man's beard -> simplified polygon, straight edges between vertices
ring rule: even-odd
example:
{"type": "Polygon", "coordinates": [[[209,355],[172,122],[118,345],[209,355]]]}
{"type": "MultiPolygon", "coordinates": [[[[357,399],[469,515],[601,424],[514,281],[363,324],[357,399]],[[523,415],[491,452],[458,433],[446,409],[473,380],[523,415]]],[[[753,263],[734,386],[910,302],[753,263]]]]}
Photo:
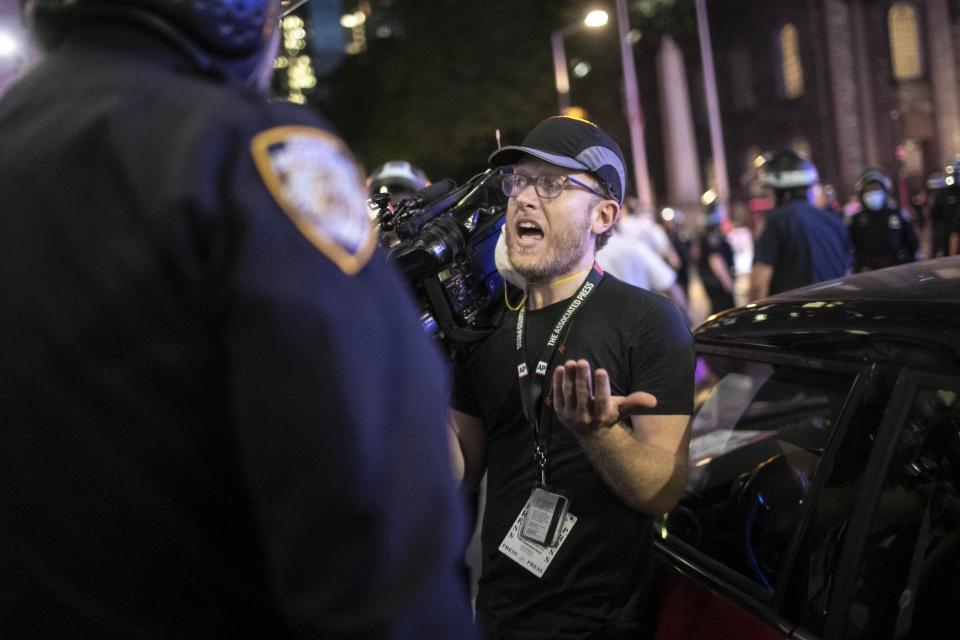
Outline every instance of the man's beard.
{"type": "Polygon", "coordinates": [[[579,225],[568,226],[550,240],[546,253],[543,257],[533,263],[528,262],[509,241],[515,232],[512,228],[508,230],[508,255],[515,270],[530,284],[544,284],[568,273],[583,257],[589,249],[589,235],[585,233],[591,226],[590,215],[581,215],[578,220],[579,225]]]}

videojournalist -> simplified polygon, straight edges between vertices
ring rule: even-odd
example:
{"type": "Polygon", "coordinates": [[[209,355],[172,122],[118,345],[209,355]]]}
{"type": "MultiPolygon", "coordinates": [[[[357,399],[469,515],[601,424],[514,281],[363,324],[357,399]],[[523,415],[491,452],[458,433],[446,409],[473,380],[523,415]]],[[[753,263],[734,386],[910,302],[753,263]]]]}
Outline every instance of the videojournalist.
{"type": "Polygon", "coordinates": [[[685,319],[670,300],[604,275],[593,259],[617,219],[626,187],[625,162],[617,144],[594,124],[568,117],[553,117],[533,128],[520,146],[504,147],[490,156],[491,165],[503,168],[502,192],[509,197],[505,232],[509,260],[527,283],[525,301],[457,367],[450,419],[456,465],[471,486],[487,471],[487,502],[482,525],[483,561],[477,604],[477,616],[490,636],[497,639],[654,637],[655,609],[650,581],[653,567],[651,517],[673,507],[685,485],[693,380],[692,339],[685,319]]]}
{"type": "Polygon", "coordinates": [[[281,0],[178,2],[165,0],[25,0],[24,17],[48,55],[0,100],[0,176],[6,225],[0,250],[3,289],[0,372],[0,636],[4,638],[470,638],[475,634],[456,566],[466,528],[450,470],[442,357],[422,333],[404,281],[375,249],[361,172],[346,147],[311,111],[257,94],[276,49],[281,0]]]}

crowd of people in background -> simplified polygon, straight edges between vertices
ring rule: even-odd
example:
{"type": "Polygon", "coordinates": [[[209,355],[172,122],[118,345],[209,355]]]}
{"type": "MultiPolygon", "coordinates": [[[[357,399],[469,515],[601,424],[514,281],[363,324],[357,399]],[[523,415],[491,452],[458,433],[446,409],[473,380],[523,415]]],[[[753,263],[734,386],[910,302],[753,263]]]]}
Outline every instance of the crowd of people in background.
{"type": "MultiPolygon", "coordinates": [[[[898,198],[900,190],[892,177],[877,167],[866,167],[845,205],[831,187],[819,185],[814,165],[789,151],[769,155],[758,179],[769,189],[765,207],[754,202],[735,202],[725,207],[713,199],[700,210],[684,212],[672,207],[661,210],[656,221],[671,243],[671,257],[667,263],[675,270],[677,288],[693,324],[710,315],[786,289],[782,285],[766,291],[751,291],[751,274],[764,257],[754,254],[770,223],[779,219],[776,213],[784,203],[778,200],[788,188],[776,188],[773,161],[788,158],[795,165],[790,176],[803,178],[791,198],[793,207],[809,208],[807,217],[829,229],[800,254],[782,258],[789,261],[795,274],[816,266],[827,266],[830,277],[879,269],[918,260],[960,254],[960,156],[941,173],[930,175],[923,188],[902,204],[898,198]],[[839,255],[838,237],[849,244],[849,261],[839,255]],[[802,253],[813,254],[815,265],[807,265],[802,253]],[[814,208],[827,215],[811,218],[814,208]],[[825,256],[821,255],[832,242],[836,246],[825,256]]],[[[826,274],[801,276],[787,288],[826,279],[826,274]]],[[[795,245],[802,233],[794,226],[780,231],[784,243],[789,236],[795,245]]]]}
{"type": "MultiPolygon", "coordinates": [[[[930,176],[923,189],[903,204],[896,199],[899,191],[892,177],[877,167],[867,167],[855,184],[854,191],[844,205],[831,185],[821,186],[814,164],[790,150],[768,155],[757,178],[767,189],[766,206],[736,201],[728,207],[713,198],[697,212],[670,207],[657,211],[641,207],[635,197],[626,198],[620,220],[608,242],[597,254],[598,263],[606,270],[630,284],[662,294],[675,302],[694,325],[712,314],[785,290],[837,276],[960,253],[960,155],[942,172],[930,176]],[[772,270],[769,283],[751,290],[751,281],[766,277],[763,266],[772,261],[782,262],[779,278],[772,270]],[[798,210],[784,216],[777,212],[782,209],[798,210]]],[[[424,173],[408,161],[394,160],[374,169],[368,182],[371,196],[388,192],[398,200],[430,184],[424,173]]]]}

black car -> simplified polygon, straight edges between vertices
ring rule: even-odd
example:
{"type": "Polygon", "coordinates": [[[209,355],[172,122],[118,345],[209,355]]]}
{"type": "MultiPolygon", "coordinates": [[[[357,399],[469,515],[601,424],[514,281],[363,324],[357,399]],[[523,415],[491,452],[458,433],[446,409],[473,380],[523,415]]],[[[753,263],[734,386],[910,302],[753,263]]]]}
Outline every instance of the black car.
{"type": "Polygon", "coordinates": [[[696,330],[699,384],[691,445],[689,482],[680,504],[661,520],[658,547],[664,582],[658,638],[960,638],[960,256],[865,273],[795,290],[713,316],[696,330]]]}

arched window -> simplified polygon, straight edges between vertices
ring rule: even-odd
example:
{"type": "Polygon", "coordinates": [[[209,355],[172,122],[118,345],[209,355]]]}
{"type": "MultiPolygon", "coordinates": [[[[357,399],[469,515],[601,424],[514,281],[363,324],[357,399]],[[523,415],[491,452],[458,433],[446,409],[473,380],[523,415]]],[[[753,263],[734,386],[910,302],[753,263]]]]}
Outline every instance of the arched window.
{"type": "Polygon", "coordinates": [[[893,75],[896,80],[908,80],[920,78],[923,72],[920,48],[917,14],[913,5],[907,2],[895,2],[889,9],[887,20],[893,75]]]}
{"type": "Polygon", "coordinates": [[[782,81],[783,85],[783,95],[787,98],[796,98],[804,95],[804,72],[800,52],[798,30],[793,24],[788,23],[781,30],[779,36],[779,43],[782,81]]]}

